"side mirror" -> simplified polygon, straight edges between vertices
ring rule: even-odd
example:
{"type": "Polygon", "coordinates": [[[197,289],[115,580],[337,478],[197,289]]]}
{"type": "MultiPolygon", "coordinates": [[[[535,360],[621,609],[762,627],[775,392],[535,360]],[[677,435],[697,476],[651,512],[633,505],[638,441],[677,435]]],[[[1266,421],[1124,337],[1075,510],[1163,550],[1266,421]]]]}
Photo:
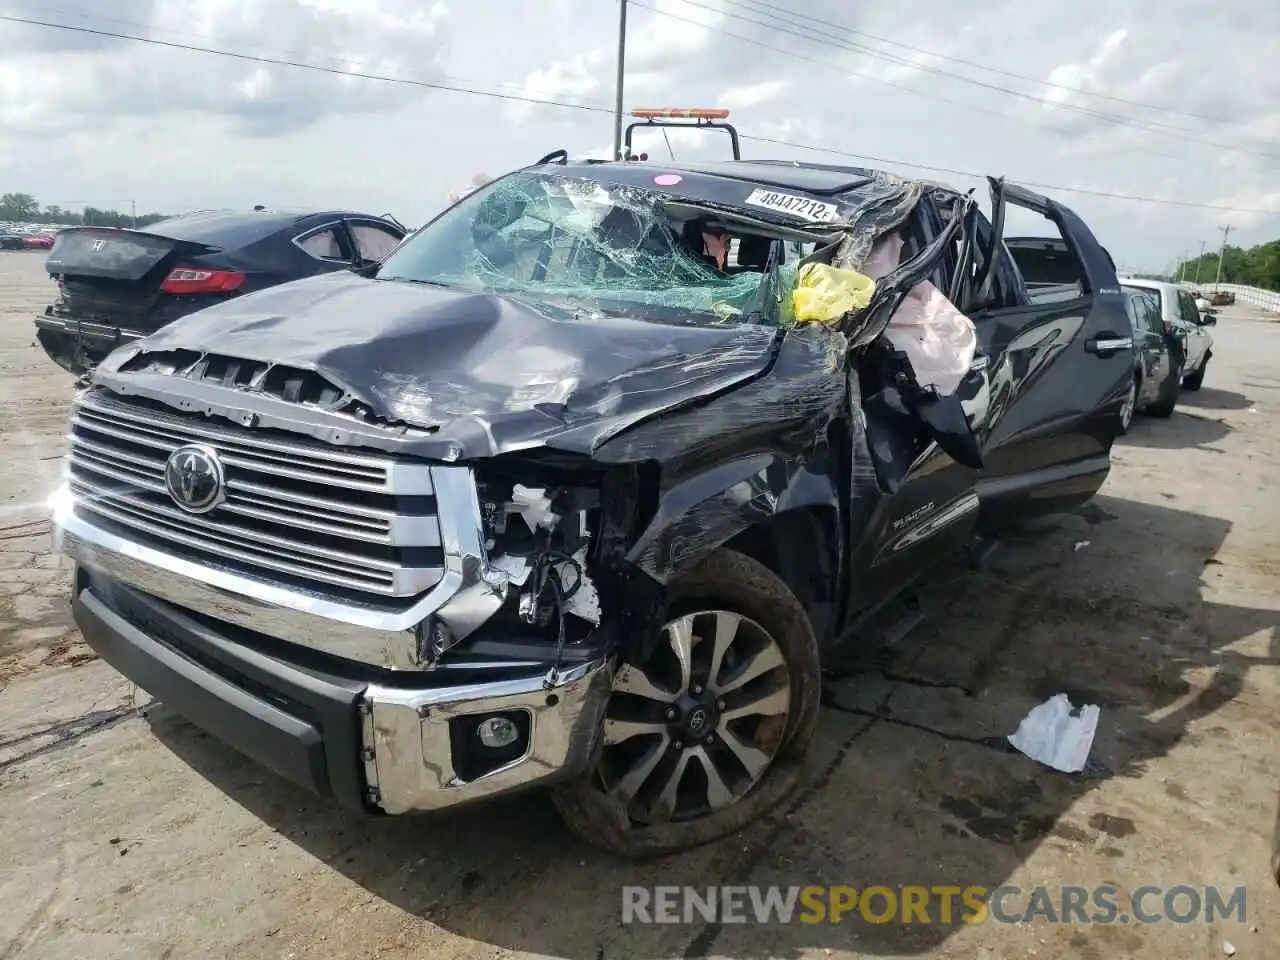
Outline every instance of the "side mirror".
{"type": "Polygon", "coordinates": [[[1203,313],[1200,318],[1200,326],[1216,326],[1217,322],[1217,318],[1216,314],[1208,313],[1203,313]]]}

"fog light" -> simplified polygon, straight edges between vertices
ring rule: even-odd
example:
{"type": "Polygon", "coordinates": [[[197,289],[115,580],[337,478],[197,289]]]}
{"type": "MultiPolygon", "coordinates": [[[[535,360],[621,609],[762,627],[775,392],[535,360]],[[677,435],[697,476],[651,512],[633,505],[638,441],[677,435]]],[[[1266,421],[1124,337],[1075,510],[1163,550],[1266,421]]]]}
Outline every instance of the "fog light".
{"type": "Polygon", "coordinates": [[[486,719],[479,724],[477,729],[480,741],[486,748],[499,749],[512,745],[519,737],[519,732],[515,724],[505,717],[495,716],[486,719]]]}

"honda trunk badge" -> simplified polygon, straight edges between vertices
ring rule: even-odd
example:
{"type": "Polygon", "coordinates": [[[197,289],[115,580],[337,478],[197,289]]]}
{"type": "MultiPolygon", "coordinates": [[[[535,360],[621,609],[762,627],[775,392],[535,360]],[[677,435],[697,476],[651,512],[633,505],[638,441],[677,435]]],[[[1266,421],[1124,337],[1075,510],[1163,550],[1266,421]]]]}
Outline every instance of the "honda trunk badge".
{"type": "Polygon", "coordinates": [[[209,512],[223,500],[225,483],[224,468],[215,450],[205,445],[189,445],[178,448],[170,455],[165,466],[165,486],[172,500],[185,511],[197,514],[209,512]]]}

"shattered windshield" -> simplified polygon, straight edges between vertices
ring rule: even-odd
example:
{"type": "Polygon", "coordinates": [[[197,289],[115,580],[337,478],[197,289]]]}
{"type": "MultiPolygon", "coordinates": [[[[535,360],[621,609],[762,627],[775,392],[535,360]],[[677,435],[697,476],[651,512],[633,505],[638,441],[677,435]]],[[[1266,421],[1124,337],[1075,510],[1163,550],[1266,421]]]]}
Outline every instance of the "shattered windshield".
{"type": "Polygon", "coordinates": [[[773,245],[767,237],[730,236],[709,211],[706,220],[677,220],[663,209],[663,195],[632,187],[533,173],[516,173],[478,189],[394,252],[377,272],[377,279],[428,283],[466,291],[508,295],[584,315],[621,314],[645,319],[689,323],[777,322],[777,257],[769,255],[773,245]]]}

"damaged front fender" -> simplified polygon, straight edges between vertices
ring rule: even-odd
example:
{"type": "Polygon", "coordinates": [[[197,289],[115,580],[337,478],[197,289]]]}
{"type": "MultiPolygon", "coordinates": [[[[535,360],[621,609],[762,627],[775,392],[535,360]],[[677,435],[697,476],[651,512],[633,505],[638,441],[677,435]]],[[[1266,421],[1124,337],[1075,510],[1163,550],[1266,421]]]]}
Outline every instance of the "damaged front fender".
{"type": "Polygon", "coordinates": [[[839,497],[834,470],[834,459],[821,453],[809,460],[789,461],[775,455],[761,454],[724,464],[695,476],[666,491],[655,517],[627,555],[627,560],[664,586],[675,576],[748,529],[792,511],[816,507],[829,510],[833,516],[839,516],[839,497]]]}
{"type": "Polygon", "coordinates": [[[751,527],[789,511],[816,507],[837,510],[840,502],[839,462],[831,445],[831,424],[849,408],[844,337],[826,327],[810,326],[787,331],[770,375],[698,406],[659,417],[625,433],[596,451],[595,460],[606,462],[656,462],[663,481],[653,514],[628,551],[627,560],[660,584],[751,527]]]}

